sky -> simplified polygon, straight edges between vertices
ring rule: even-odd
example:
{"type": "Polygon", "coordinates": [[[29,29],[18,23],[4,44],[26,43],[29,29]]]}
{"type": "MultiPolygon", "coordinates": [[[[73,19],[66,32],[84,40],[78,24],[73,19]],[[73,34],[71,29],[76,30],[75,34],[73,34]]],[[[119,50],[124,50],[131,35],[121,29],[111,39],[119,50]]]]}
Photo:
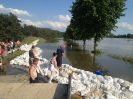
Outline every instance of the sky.
{"type": "MultiPolygon", "coordinates": [[[[53,30],[58,30],[62,32],[64,32],[66,31],[66,27],[70,24],[71,17],[72,17],[70,12],[68,11],[72,8],[69,8],[72,6],[72,2],[76,1],[74,0],[0,0],[0,13],[9,14],[10,12],[16,15],[22,22],[22,24],[33,25],[37,27],[48,28],[55,29],[53,30]]],[[[115,32],[111,32],[117,35],[120,34],[126,34],[128,33],[133,34],[133,0],[127,0],[126,2],[126,6],[127,10],[126,10],[122,13],[126,14],[125,17],[121,17],[118,21],[117,25],[118,27],[115,32]]]]}

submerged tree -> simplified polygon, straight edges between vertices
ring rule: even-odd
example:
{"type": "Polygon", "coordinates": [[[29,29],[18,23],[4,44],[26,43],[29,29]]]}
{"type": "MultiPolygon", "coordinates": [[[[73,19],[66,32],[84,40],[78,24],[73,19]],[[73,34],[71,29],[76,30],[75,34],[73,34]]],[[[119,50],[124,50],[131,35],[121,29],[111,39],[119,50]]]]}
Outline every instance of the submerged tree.
{"type": "Polygon", "coordinates": [[[95,52],[97,44],[97,42],[108,35],[117,28],[116,23],[118,22],[117,19],[118,19],[122,16],[124,16],[124,14],[123,13],[126,8],[125,9],[125,4],[126,0],[76,0],[73,4],[70,11],[72,15],[72,18],[69,26],[72,26],[74,34],[79,38],[76,39],[81,40],[83,40],[85,44],[85,40],[92,38],[94,38],[94,52],[95,52]]]}

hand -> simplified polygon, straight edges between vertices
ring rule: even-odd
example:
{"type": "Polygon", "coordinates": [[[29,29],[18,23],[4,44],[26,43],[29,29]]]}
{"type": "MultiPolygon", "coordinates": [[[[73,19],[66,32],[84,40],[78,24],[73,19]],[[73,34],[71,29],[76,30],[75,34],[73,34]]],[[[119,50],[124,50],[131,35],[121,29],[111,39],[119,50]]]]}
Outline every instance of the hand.
{"type": "Polygon", "coordinates": [[[58,69],[60,68],[56,67],[57,70],[60,70],[58,69]]]}

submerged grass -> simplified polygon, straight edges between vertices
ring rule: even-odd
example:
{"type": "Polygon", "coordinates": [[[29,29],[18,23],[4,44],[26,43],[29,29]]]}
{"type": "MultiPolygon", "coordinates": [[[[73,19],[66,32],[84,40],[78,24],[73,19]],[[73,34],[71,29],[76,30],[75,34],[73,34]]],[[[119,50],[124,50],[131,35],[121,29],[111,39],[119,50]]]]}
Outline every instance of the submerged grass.
{"type": "Polygon", "coordinates": [[[97,55],[100,55],[104,53],[101,49],[96,49],[96,51],[90,51],[93,53],[97,55]]]}
{"type": "Polygon", "coordinates": [[[110,54],[107,56],[114,58],[126,61],[132,64],[133,66],[133,56],[128,56],[118,55],[110,54]]]}

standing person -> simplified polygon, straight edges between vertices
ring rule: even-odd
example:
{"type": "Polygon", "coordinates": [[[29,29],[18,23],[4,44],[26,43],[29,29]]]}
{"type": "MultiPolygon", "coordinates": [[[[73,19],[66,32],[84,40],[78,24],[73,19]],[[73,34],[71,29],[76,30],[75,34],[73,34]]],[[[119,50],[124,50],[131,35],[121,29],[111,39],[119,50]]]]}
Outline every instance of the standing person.
{"type": "Polygon", "coordinates": [[[36,54],[35,47],[33,44],[30,51],[29,49],[29,64],[32,65],[33,63],[33,59],[36,58],[36,54]]]}
{"type": "Polygon", "coordinates": [[[64,54],[64,50],[66,47],[66,45],[64,43],[63,45],[58,47],[57,50],[57,56],[56,61],[57,59],[57,65],[59,69],[61,69],[62,61],[62,57],[64,54]]]}
{"type": "Polygon", "coordinates": [[[17,50],[20,50],[20,47],[21,43],[18,39],[16,43],[17,47],[17,50]]]}
{"type": "Polygon", "coordinates": [[[14,40],[13,43],[13,50],[15,50],[15,45],[16,45],[14,40]]]}
{"type": "Polygon", "coordinates": [[[11,53],[13,53],[13,43],[14,42],[10,41],[9,45],[11,53]]]}
{"type": "Polygon", "coordinates": [[[29,71],[30,79],[30,83],[39,83],[39,77],[38,76],[39,72],[38,65],[39,59],[38,58],[34,58],[33,60],[33,64],[30,66],[29,71]]]}
{"type": "Polygon", "coordinates": [[[50,64],[51,75],[49,81],[50,84],[51,82],[51,81],[54,77],[55,76],[54,73],[56,72],[57,75],[59,75],[59,70],[58,72],[59,68],[58,69],[56,59],[57,57],[57,52],[56,54],[54,51],[53,56],[50,60],[49,64],[50,64]]]}

